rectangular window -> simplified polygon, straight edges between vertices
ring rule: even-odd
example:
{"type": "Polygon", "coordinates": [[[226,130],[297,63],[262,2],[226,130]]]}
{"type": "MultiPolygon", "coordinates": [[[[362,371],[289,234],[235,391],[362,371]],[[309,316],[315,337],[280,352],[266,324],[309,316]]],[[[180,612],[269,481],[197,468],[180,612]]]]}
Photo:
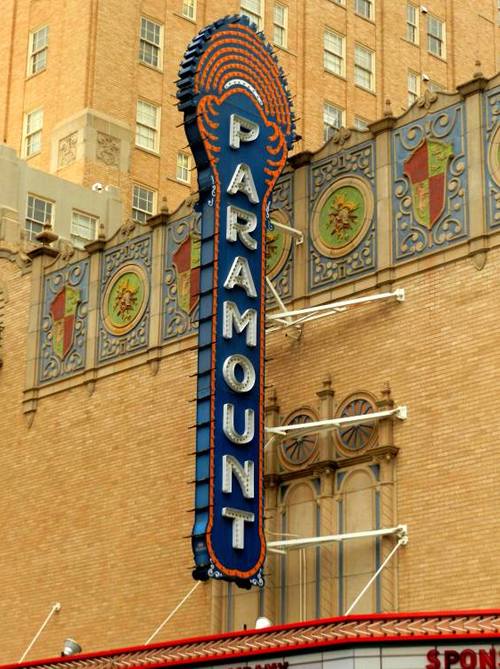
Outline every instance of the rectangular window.
{"type": "Polygon", "coordinates": [[[140,43],[139,54],[139,60],[143,63],[159,69],[161,68],[162,26],[146,18],[141,17],[140,43]]]}
{"type": "Polygon", "coordinates": [[[288,12],[288,8],[285,6],[277,3],[274,5],[273,30],[273,40],[276,45],[285,48],[287,47],[287,34],[288,12]]]}
{"type": "Polygon", "coordinates": [[[155,192],[140,185],[134,184],[133,188],[132,205],[132,219],[140,223],[146,223],[147,219],[153,215],[154,211],[155,192]]]}
{"type": "Polygon", "coordinates": [[[41,151],[43,120],[43,110],[39,109],[26,114],[24,118],[24,127],[23,150],[24,157],[29,157],[38,153],[41,151]]]}
{"type": "Polygon", "coordinates": [[[355,0],[355,12],[359,15],[370,20],[373,19],[373,0],[355,0]]]}
{"type": "Polygon", "coordinates": [[[28,75],[33,75],[45,69],[47,65],[48,39],[48,25],[36,31],[30,33],[29,42],[28,75]]]}
{"type": "Polygon", "coordinates": [[[186,183],[190,183],[190,156],[180,151],[177,155],[176,174],[176,178],[180,181],[186,183]]]}
{"type": "Polygon", "coordinates": [[[345,38],[331,30],[327,29],[324,33],[324,68],[328,71],[341,76],[344,76],[345,72],[345,38]]]}
{"type": "Polygon", "coordinates": [[[420,95],[420,76],[416,73],[412,71],[408,71],[408,106],[410,106],[417,100],[420,95]]]}
{"type": "Polygon", "coordinates": [[[240,13],[248,17],[252,22],[256,24],[259,31],[262,27],[262,8],[263,0],[241,0],[240,5],[240,13]]]}
{"type": "Polygon", "coordinates": [[[359,45],[355,45],[354,72],[354,76],[355,84],[363,88],[370,90],[374,90],[374,52],[366,48],[359,45]]]}
{"type": "Polygon", "coordinates": [[[444,22],[429,14],[428,17],[428,51],[434,55],[443,58],[445,57],[445,26],[444,22]]]}
{"type": "Polygon", "coordinates": [[[354,128],[357,130],[364,131],[368,129],[368,122],[367,120],[363,118],[358,116],[354,116],[354,128]]]}
{"type": "Polygon", "coordinates": [[[415,44],[419,44],[419,15],[418,8],[414,5],[407,3],[407,23],[406,36],[407,40],[415,44]]]}
{"type": "Polygon", "coordinates": [[[325,142],[329,140],[335,131],[343,126],[343,110],[340,108],[328,102],[325,102],[323,112],[324,138],[325,142]]]}
{"type": "Polygon", "coordinates": [[[84,248],[85,244],[96,239],[98,226],[98,218],[78,211],[72,211],[71,228],[71,240],[76,248],[84,248]]]}
{"type": "Polygon", "coordinates": [[[50,223],[53,227],[53,203],[44,199],[38,197],[34,195],[28,195],[27,202],[27,208],[25,224],[25,229],[28,235],[29,240],[34,241],[37,234],[41,232],[45,223],[50,223]]]}
{"type": "Polygon", "coordinates": [[[183,16],[194,21],[196,18],[196,0],[183,0],[182,13],[183,16]]]}
{"type": "Polygon", "coordinates": [[[160,108],[157,106],[139,99],[137,105],[136,128],[136,145],[142,148],[154,151],[158,151],[159,141],[159,128],[160,108]]]}

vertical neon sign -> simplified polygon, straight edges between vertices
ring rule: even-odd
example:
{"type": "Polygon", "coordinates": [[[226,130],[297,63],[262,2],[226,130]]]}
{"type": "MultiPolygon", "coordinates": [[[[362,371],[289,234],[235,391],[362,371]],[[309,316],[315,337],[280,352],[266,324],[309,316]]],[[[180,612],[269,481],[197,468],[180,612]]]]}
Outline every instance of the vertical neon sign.
{"type": "Polygon", "coordinates": [[[195,566],[193,576],[198,579],[217,578],[234,581],[243,586],[263,585],[262,570],[265,557],[265,541],[263,527],[263,421],[264,375],[265,226],[272,190],[285,164],[288,151],[294,139],[294,122],[285,80],[270,47],[243,16],[234,16],[219,20],[206,28],[190,43],[181,66],[178,87],[179,109],[183,111],[186,133],[197,165],[200,199],[197,206],[202,215],[198,354],[195,517],[192,538],[195,566]]]}

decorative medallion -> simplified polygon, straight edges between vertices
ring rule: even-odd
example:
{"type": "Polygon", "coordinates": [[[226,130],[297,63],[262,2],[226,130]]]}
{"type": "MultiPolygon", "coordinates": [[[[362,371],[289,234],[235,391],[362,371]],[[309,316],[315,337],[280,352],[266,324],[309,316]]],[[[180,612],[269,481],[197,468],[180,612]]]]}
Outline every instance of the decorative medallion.
{"type": "Polygon", "coordinates": [[[193,232],[192,232],[173,255],[172,259],[175,270],[177,289],[177,305],[187,313],[191,313],[199,302],[200,265],[201,237],[193,232]]]}
{"type": "MultiPolygon", "coordinates": [[[[302,467],[312,461],[317,454],[318,434],[309,434],[296,437],[292,434],[281,441],[279,454],[284,465],[289,468],[302,467]]],[[[318,419],[309,410],[299,409],[288,417],[285,422],[285,425],[294,425],[316,421],[318,419]]]]}
{"type": "Polygon", "coordinates": [[[139,264],[128,264],[119,269],[109,281],[103,296],[102,305],[103,322],[106,329],[113,335],[122,335],[131,331],[141,319],[148,304],[149,292],[149,283],[145,271],[139,264]]]}
{"type": "Polygon", "coordinates": [[[319,214],[314,217],[312,233],[314,244],[320,252],[329,257],[341,257],[350,252],[362,239],[365,235],[372,219],[374,208],[374,200],[372,192],[368,185],[361,179],[356,177],[344,177],[335,182],[331,190],[326,193],[319,206],[319,214]]]}
{"type": "MultiPolygon", "coordinates": [[[[343,454],[351,454],[362,451],[374,444],[377,436],[377,427],[376,422],[370,422],[361,424],[347,425],[339,429],[336,433],[337,442],[343,454]]],[[[345,418],[369,414],[376,411],[375,403],[369,396],[357,394],[346,399],[341,406],[337,414],[341,418],[345,418]]]]}
{"type": "Polygon", "coordinates": [[[488,165],[491,177],[497,186],[500,186],[500,125],[498,125],[495,130],[490,143],[488,151],[488,165]]]}
{"type": "Polygon", "coordinates": [[[266,247],[265,251],[266,257],[266,274],[271,279],[275,278],[282,270],[289,256],[292,241],[291,236],[274,224],[276,222],[280,222],[275,215],[271,214],[270,223],[266,230],[266,247]]]}
{"type": "Polygon", "coordinates": [[[444,210],[446,199],[447,177],[447,169],[448,163],[453,156],[453,149],[452,144],[426,138],[415,150],[410,157],[404,164],[404,174],[410,179],[412,204],[415,218],[418,223],[430,230],[438,220],[444,210]]]}
{"type": "Polygon", "coordinates": [[[75,330],[75,325],[77,308],[80,301],[80,290],[69,285],[65,285],[59,292],[51,303],[49,312],[52,319],[52,347],[55,354],[61,361],[67,356],[73,345],[75,330]]]}

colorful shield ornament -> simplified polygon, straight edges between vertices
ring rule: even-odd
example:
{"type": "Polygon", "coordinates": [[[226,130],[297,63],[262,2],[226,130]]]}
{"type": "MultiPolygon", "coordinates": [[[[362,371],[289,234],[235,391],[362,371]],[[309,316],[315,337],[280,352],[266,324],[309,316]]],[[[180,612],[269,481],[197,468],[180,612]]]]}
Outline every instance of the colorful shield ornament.
{"type": "Polygon", "coordinates": [[[447,180],[447,165],[453,154],[453,148],[451,144],[442,142],[432,139],[425,139],[415,150],[410,157],[404,164],[404,174],[410,179],[413,211],[416,221],[430,231],[443,212],[445,207],[447,180]]]}
{"type": "Polygon", "coordinates": [[[53,325],[52,334],[52,345],[54,353],[62,362],[72,348],[74,338],[76,314],[78,306],[80,302],[80,290],[66,284],[55,297],[50,306],[50,313],[53,325]]]}
{"type": "Polygon", "coordinates": [[[109,281],[103,296],[102,304],[103,322],[109,333],[119,336],[130,332],[139,322],[143,316],[147,306],[149,297],[149,285],[145,270],[138,264],[127,264],[115,273],[109,281]]]}
{"type": "Polygon", "coordinates": [[[175,269],[176,277],[178,306],[187,313],[191,313],[199,301],[200,263],[201,241],[200,236],[191,233],[178,249],[173,255],[173,262],[175,269]]]}

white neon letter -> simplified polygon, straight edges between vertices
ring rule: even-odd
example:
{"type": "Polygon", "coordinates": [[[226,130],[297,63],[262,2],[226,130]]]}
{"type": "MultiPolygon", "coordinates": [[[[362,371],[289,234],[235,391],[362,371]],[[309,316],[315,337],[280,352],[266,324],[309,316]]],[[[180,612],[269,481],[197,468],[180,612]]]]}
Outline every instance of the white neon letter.
{"type": "Polygon", "coordinates": [[[222,516],[233,519],[232,532],[232,547],[236,549],[244,549],[244,522],[254,522],[255,518],[254,513],[228,507],[222,507],[222,516]]]}
{"type": "Polygon", "coordinates": [[[241,256],[236,256],[230,269],[224,284],[225,289],[232,289],[237,285],[244,289],[248,297],[257,297],[255,285],[250,270],[247,259],[241,256]]]}
{"type": "Polygon", "coordinates": [[[240,142],[249,142],[255,140],[259,135],[260,128],[258,124],[239,115],[235,114],[231,114],[230,119],[230,132],[229,143],[231,148],[236,149],[240,149],[240,142]]]}
{"type": "Polygon", "coordinates": [[[227,191],[230,194],[235,194],[238,192],[244,193],[248,198],[251,203],[255,204],[259,202],[259,198],[257,192],[252,174],[249,166],[244,163],[239,163],[232,177],[229,185],[227,191]]]}
{"type": "Polygon", "coordinates": [[[223,431],[227,438],[232,442],[238,444],[247,444],[254,438],[255,428],[255,414],[253,409],[245,409],[245,421],[244,430],[241,434],[236,431],[234,424],[234,405],[230,403],[225,403],[223,406],[223,431]]]}
{"type": "Polygon", "coordinates": [[[223,377],[229,387],[236,392],[240,393],[249,391],[254,387],[256,378],[255,370],[251,362],[246,356],[239,354],[233,354],[224,360],[223,369],[223,377]],[[243,370],[243,377],[240,382],[237,378],[235,372],[237,365],[243,370]]]}
{"type": "Polygon", "coordinates": [[[239,484],[245,498],[250,499],[254,499],[254,463],[250,460],[245,461],[243,466],[234,456],[228,455],[223,455],[223,462],[222,491],[225,493],[232,493],[232,474],[234,474],[239,484]]]}
{"type": "Polygon", "coordinates": [[[223,337],[230,340],[233,336],[233,327],[239,335],[246,327],[246,344],[250,347],[255,347],[257,344],[257,310],[252,308],[247,309],[241,314],[237,305],[233,302],[227,300],[223,302],[223,337]]]}
{"type": "Polygon", "coordinates": [[[226,239],[234,243],[238,238],[249,250],[257,250],[257,240],[252,237],[249,233],[256,229],[257,223],[257,218],[255,214],[246,210],[232,206],[227,206],[226,233],[226,239]]]}

